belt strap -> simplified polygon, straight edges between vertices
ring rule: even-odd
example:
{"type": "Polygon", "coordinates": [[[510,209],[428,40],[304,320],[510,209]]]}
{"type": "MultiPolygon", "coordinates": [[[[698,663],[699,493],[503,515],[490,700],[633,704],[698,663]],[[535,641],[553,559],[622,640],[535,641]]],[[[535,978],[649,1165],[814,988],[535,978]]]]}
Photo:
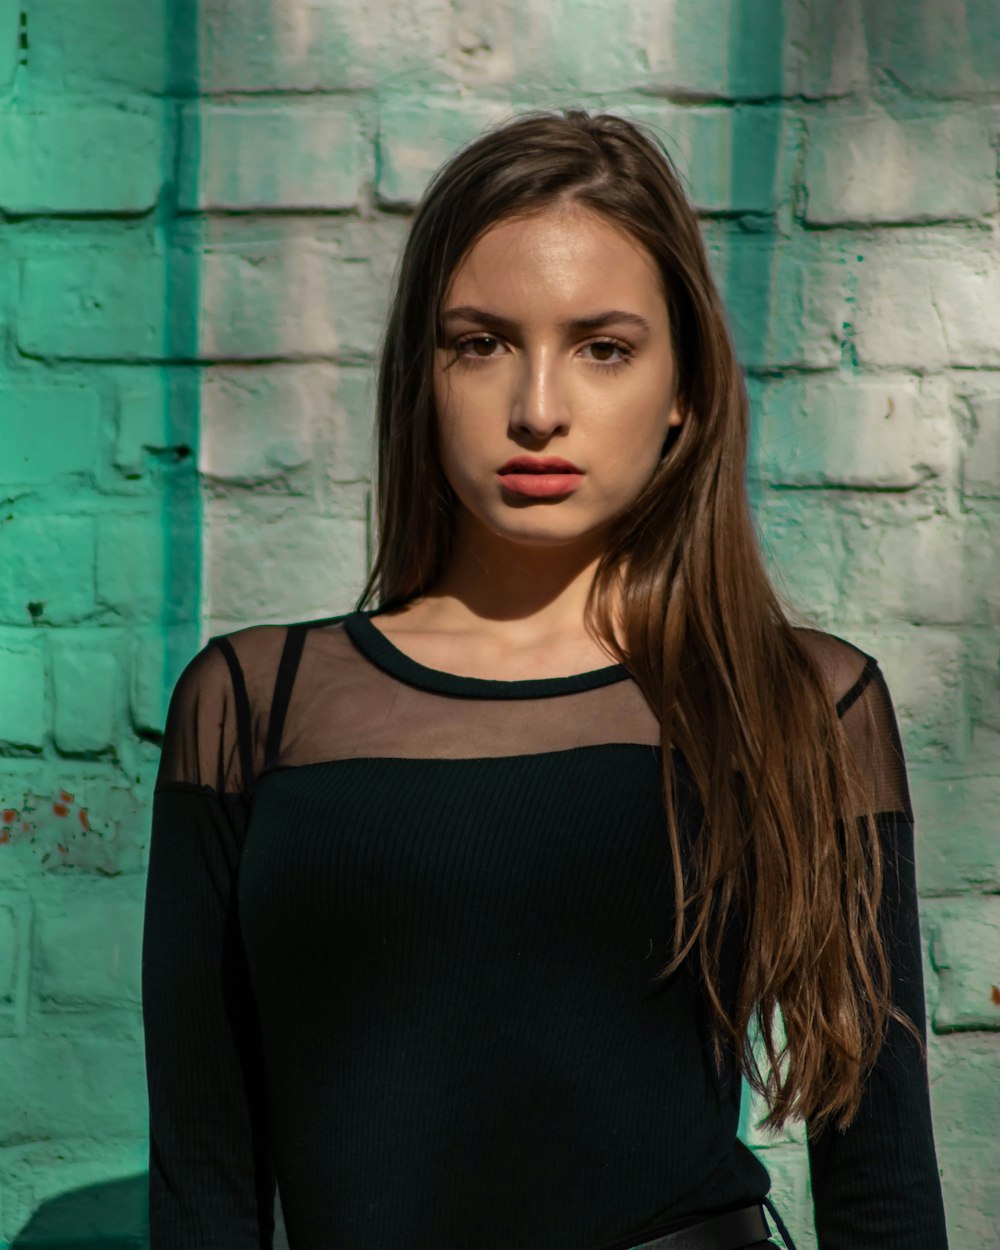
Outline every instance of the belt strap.
{"type": "Polygon", "coordinates": [[[711,1217],[698,1223],[665,1235],[654,1240],[634,1246],[631,1250],[739,1250],[756,1242],[767,1240],[771,1232],[760,1203],[745,1208],[711,1217]]]}

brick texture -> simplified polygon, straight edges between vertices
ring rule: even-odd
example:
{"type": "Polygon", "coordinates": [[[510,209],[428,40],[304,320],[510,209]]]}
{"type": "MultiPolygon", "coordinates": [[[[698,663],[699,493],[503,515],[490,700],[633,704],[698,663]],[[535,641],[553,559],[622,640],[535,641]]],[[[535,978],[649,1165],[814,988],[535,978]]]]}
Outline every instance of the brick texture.
{"type": "MultiPolygon", "coordinates": [[[[526,107],[603,106],[652,125],[674,155],[697,209],[747,379],[753,415],[751,483],[766,555],[788,607],[879,657],[896,704],[918,820],[918,873],[926,950],[932,1096],[952,1250],[1000,1245],[994,1140],[1000,1055],[999,985],[1000,621],[1000,267],[995,246],[1000,135],[1000,11],[980,1],[816,4],[675,0],[417,0],[404,6],[301,0],[149,6],[144,0],[0,0],[0,480],[0,1248],[30,1243],[40,1213],[82,1191],[105,1223],[69,1208],[73,1244],[142,1244],[142,1193],[120,1178],[142,1176],[147,1152],[137,965],[150,799],[169,690],[204,636],[247,624],[333,615],[353,606],[369,560],[375,368],[392,276],[414,206],[442,161],[486,126],[526,107]]],[[[771,1140],[753,1128],[763,1109],[745,1099],[742,1134],[771,1170],[776,1198],[801,1250],[815,1247],[802,1125],[771,1140]]]]}

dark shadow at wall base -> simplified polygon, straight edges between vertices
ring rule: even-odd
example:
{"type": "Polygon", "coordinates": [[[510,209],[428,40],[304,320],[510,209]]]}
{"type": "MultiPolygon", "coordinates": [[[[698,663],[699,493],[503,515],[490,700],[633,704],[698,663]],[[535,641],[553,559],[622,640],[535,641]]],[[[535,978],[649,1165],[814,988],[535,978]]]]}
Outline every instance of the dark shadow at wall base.
{"type": "MultiPolygon", "coordinates": [[[[42,1204],[12,1244],[11,1250],[149,1250],[148,1211],[148,1175],[144,1173],[67,1192],[42,1204]]],[[[276,1202],[273,1250],[288,1250],[288,1243],[280,1208],[280,1203],[276,1202]]]]}

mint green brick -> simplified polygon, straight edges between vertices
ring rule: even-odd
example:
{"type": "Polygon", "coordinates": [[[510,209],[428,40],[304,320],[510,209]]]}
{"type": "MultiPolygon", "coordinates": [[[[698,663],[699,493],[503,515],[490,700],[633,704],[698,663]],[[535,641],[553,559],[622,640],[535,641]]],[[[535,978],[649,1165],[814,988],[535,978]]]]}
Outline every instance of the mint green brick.
{"type": "Polygon", "coordinates": [[[157,117],[115,109],[79,109],[71,111],[7,113],[0,120],[0,207],[9,213],[26,214],[57,213],[142,213],[154,206],[163,179],[162,126],[157,117]]]}
{"type": "Polygon", "coordinates": [[[70,624],[86,617],[94,611],[96,531],[94,519],[89,516],[15,516],[0,526],[0,566],[5,570],[0,586],[0,622],[27,624],[37,620],[52,624],[70,624]]]}
{"type": "Polygon", "coordinates": [[[933,1028],[938,1032],[961,1030],[1000,1030],[1000,1003],[993,1000],[1000,995],[1000,947],[996,941],[1000,928],[1000,895],[977,896],[973,895],[955,900],[928,900],[924,905],[931,960],[938,982],[937,1003],[933,1013],[933,1028]]]}
{"type": "Polygon", "coordinates": [[[1000,1035],[985,1031],[979,1034],[962,1034],[931,1035],[928,1056],[936,1139],[943,1149],[975,1143],[992,1148],[995,1138],[996,1125],[1000,1118],[1000,1082],[995,1079],[1000,1056],[1000,1035]]]}
{"type": "Polygon", "coordinates": [[[166,645],[161,627],[149,627],[133,633],[129,690],[129,709],[132,726],[140,732],[162,732],[166,718],[168,694],[165,666],[166,645]]]}
{"type": "MultiPolygon", "coordinates": [[[[18,346],[22,352],[40,357],[139,360],[163,359],[169,352],[166,333],[167,260],[159,250],[136,242],[68,247],[58,244],[22,262],[19,316],[16,325],[18,346]]],[[[177,303],[173,308],[178,321],[197,317],[197,310],[177,303]]]]}
{"type": "Polygon", "coordinates": [[[0,640],[0,741],[13,746],[39,748],[43,746],[48,726],[48,705],[45,658],[42,637],[17,637],[14,631],[6,630],[0,640]]]}
{"type": "Polygon", "coordinates": [[[136,1008],[140,1002],[140,960],[144,882],[140,875],[113,878],[93,877],[83,889],[75,878],[51,879],[35,907],[34,979],[37,992],[46,1010],[80,1007],[136,1008]]]}
{"type": "MultiPolygon", "coordinates": [[[[166,89],[172,57],[167,22],[174,11],[167,5],[150,4],[147,0],[88,0],[85,5],[76,0],[48,0],[43,4],[32,4],[29,10],[30,76],[45,97],[68,91],[101,99],[122,94],[122,88],[158,95],[166,89]]],[[[197,46],[194,35],[177,16],[176,60],[179,67],[188,67],[197,46]]]]}
{"type": "Polygon", "coordinates": [[[344,210],[357,205],[363,181],[371,175],[372,153],[360,134],[356,115],[326,102],[289,100],[280,106],[247,103],[192,106],[185,111],[181,135],[181,175],[179,197],[181,208],[207,210],[255,209],[344,210]]]}
{"type": "Polygon", "coordinates": [[[166,535],[160,518],[156,514],[108,512],[98,518],[96,576],[97,598],[102,607],[109,608],[121,616],[136,620],[158,619],[161,615],[166,567],[165,560],[166,535]]]}
{"type": "Polygon", "coordinates": [[[30,984],[30,960],[33,929],[31,900],[28,891],[9,889],[0,894],[0,1036],[16,1036],[24,1034],[27,1024],[30,984]]]}
{"type": "Polygon", "coordinates": [[[929,894],[959,894],[974,888],[1000,894],[1000,838],[997,833],[1000,804],[1000,775],[989,771],[994,761],[987,759],[980,763],[979,770],[954,777],[913,770],[910,781],[913,803],[917,816],[918,858],[922,888],[929,894]]]}
{"type": "Polygon", "coordinates": [[[10,87],[17,69],[19,50],[19,27],[21,8],[20,0],[0,0],[0,90],[5,90],[10,87]]]}
{"type": "Polygon", "coordinates": [[[888,72],[904,92],[952,99],[1000,92],[1000,25],[993,0],[967,0],[960,5],[924,3],[920,0],[906,0],[865,9],[865,38],[869,63],[874,71],[888,72]]]}
{"type": "Polygon", "coordinates": [[[95,469],[99,452],[100,422],[99,397],[90,387],[56,387],[25,384],[21,386],[0,386],[0,445],[2,449],[2,475],[7,484],[47,484],[65,474],[91,474],[95,469]]]}
{"type": "Polygon", "coordinates": [[[431,175],[458,148],[465,145],[479,133],[508,116],[511,111],[503,102],[480,99],[458,100],[434,99],[423,96],[396,96],[389,99],[380,110],[378,121],[378,172],[376,182],[376,194],[381,203],[392,206],[410,206],[419,200],[431,175]]]}
{"type": "Polygon", "coordinates": [[[137,476],[147,471],[149,451],[166,447],[170,441],[167,428],[169,415],[170,398],[166,382],[140,368],[138,378],[122,383],[119,389],[114,445],[112,459],[115,467],[126,475],[137,476]]]}
{"type": "Polygon", "coordinates": [[[119,695],[122,680],[120,655],[122,650],[122,638],[118,632],[110,630],[95,631],[84,637],[77,630],[54,640],[52,662],[54,706],[54,741],[58,750],[71,753],[105,750],[114,743],[119,695]]]}

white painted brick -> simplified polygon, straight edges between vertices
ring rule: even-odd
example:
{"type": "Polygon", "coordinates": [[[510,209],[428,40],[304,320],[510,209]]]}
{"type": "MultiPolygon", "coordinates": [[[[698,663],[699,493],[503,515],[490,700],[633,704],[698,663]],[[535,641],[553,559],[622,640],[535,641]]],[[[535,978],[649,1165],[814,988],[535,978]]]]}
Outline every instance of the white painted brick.
{"type": "Polygon", "coordinates": [[[205,575],[207,590],[206,617],[214,633],[220,620],[248,624],[319,618],[350,609],[363,584],[365,573],[366,537],[364,520],[330,519],[308,514],[282,500],[259,499],[255,510],[237,509],[222,500],[205,504],[205,575]]]}
{"type": "Polygon", "coordinates": [[[803,486],[843,485],[865,488],[912,488],[934,478],[951,477],[957,449],[957,427],[949,412],[947,391],[938,380],[839,378],[825,380],[792,376],[763,384],[757,391],[763,476],[776,484],[803,486]]]}
{"type": "Polygon", "coordinates": [[[1000,390],[969,394],[966,398],[973,422],[962,464],[962,493],[971,499],[1000,499],[1000,390]]]}
{"type": "Polygon", "coordinates": [[[972,591],[965,560],[967,535],[963,519],[935,513],[898,494],[879,501],[860,500],[853,514],[841,518],[849,553],[843,585],[846,602],[852,604],[855,615],[888,620],[895,619],[916,624],[961,625],[969,615],[972,591]]]}
{"type": "Polygon", "coordinates": [[[213,244],[204,256],[201,271],[201,297],[200,356],[206,360],[301,359],[318,358],[357,360],[372,357],[380,337],[391,277],[401,241],[399,223],[352,223],[322,241],[298,235],[293,228],[256,243],[213,244]]]}
{"type": "Polygon", "coordinates": [[[204,371],[201,393],[202,438],[199,448],[199,471],[221,482],[260,481],[276,478],[307,465],[312,457],[312,425],[316,416],[315,373],[319,366],[271,366],[257,367],[219,366],[204,371]]]}
{"type": "Polygon", "coordinates": [[[962,899],[950,900],[926,900],[923,911],[930,944],[931,959],[939,982],[937,1003],[933,1017],[934,1029],[940,1032],[967,1029],[1000,1030],[1000,895],[977,896],[973,895],[962,899]]]}
{"type": "Polygon", "coordinates": [[[856,306],[853,313],[858,354],[862,364],[938,369],[944,366],[1000,366],[1000,268],[985,248],[981,259],[975,260],[965,256],[922,258],[893,255],[890,251],[869,257],[859,273],[856,306]]]}
{"type": "Polygon", "coordinates": [[[242,102],[238,104],[191,106],[184,113],[179,201],[182,208],[207,210],[262,209],[309,210],[352,208],[357,204],[362,183],[370,174],[371,157],[352,112],[318,101],[290,101],[278,106],[242,102]]]}
{"type": "Polygon", "coordinates": [[[926,115],[891,114],[869,105],[863,112],[856,105],[832,107],[810,124],[805,176],[807,195],[806,221],[815,225],[961,220],[985,216],[996,209],[996,154],[991,146],[992,120],[982,114],[951,109],[926,115]]]}

